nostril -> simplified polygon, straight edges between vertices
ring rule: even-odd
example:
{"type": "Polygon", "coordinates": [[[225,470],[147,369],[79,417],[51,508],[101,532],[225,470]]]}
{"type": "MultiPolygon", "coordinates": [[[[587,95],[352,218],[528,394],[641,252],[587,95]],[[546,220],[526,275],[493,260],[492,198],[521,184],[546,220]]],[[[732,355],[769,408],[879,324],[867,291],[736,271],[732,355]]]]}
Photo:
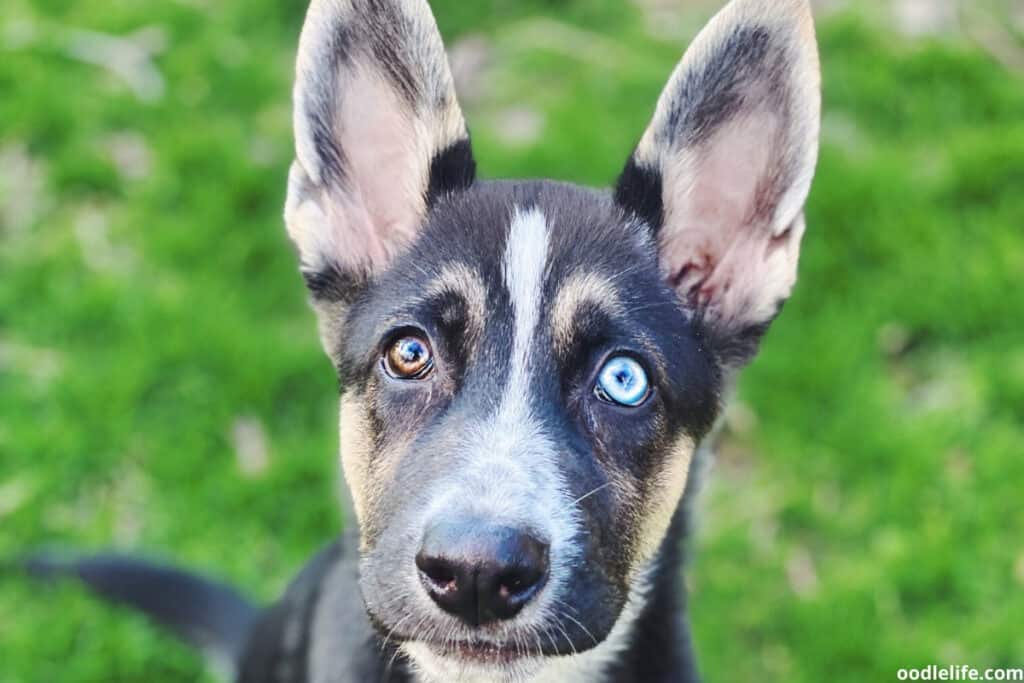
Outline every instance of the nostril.
{"type": "Polygon", "coordinates": [[[517,568],[512,570],[505,572],[498,577],[498,589],[502,597],[514,599],[535,590],[543,578],[543,574],[539,569],[517,568]]]}
{"type": "Polygon", "coordinates": [[[424,557],[421,552],[416,558],[416,563],[422,577],[432,590],[442,593],[455,592],[458,588],[458,582],[457,571],[451,563],[441,558],[424,557]]]}
{"type": "Polygon", "coordinates": [[[523,569],[506,572],[497,578],[497,598],[499,603],[503,603],[510,609],[515,609],[530,601],[540,588],[544,578],[544,574],[538,571],[523,569]]]}

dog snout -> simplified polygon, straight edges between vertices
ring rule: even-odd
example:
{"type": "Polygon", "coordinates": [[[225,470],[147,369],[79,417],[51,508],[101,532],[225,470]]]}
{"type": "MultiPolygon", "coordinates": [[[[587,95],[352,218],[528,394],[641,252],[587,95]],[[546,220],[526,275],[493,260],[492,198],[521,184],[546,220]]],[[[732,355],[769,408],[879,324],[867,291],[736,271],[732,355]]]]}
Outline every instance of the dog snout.
{"type": "Polygon", "coordinates": [[[415,559],[421,582],[429,596],[441,609],[474,627],[512,618],[539,593],[547,579],[549,567],[549,545],[530,531],[474,520],[454,520],[432,525],[426,533],[415,559]]]}

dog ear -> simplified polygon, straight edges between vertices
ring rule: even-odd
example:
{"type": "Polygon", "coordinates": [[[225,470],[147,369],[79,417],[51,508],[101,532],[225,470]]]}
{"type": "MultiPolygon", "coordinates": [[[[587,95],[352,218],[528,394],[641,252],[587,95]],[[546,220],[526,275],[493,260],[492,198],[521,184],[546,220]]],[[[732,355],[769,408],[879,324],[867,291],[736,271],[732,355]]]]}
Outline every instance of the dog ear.
{"type": "Polygon", "coordinates": [[[820,122],[820,72],[809,0],[732,0],[697,37],[672,75],[659,101],[653,119],[618,180],[615,196],[618,203],[648,223],[657,236],[663,271],[727,362],[742,363],[755,353],[760,337],[790,294],[796,279],[799,247],[804,228],[803,211],[816,163],[820,122]]]}
{"type": "Polygon", "coordinates": [[[370,277],[387,267],[397,253],[415,238],[431,205],[444,196],[472,185],[475,171],[468,132],[458,104],[442,40],[426,0],[312,0],[300,38],[294,93],[294,119],[296,159],[291,167],[285,215],[288,232],[298,249],[304,276],[316,300],[347,300],[370,277]]]}

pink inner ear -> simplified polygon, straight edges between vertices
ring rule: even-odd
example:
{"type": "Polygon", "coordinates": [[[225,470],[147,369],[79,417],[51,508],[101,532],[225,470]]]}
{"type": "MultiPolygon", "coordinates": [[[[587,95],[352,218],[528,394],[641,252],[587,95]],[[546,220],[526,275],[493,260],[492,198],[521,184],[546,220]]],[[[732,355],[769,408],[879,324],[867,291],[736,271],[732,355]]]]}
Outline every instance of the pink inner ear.
{"type": "Polygon", "coordinates": [[[414,126],[415,115],[393,90],[372,74],[357,71],[346,84],[342,94],[336,134],[341,148],[345,153],[345,185],[333,191],[335,201],[330,203],[329,217],[337,248],[337,256],[342,265],[367,267],[377,270],[387,265],[396,252],[412,240],[425,209],[424,191],[430,158],[429,149],[417,149],[416,145],[426,143],[424,132],[414,126]]]}
{"type": "Polygon", "coordinates": [[[778,239],[788,226],[774,226],[776,210],[785,188],[772,187],[780,181],[777,166],[784,158],[778,149],[781,130],[778,116],[761,110],[736,119],[718,129],[712,139],[679,154],[665,166],[663,182],[666,213],[662,235],[662,262],[671,283],[689,303],[706,308],[708,316],[721,322],[738,319],[756,323],[773,316],[778,300],[787,297],[795,279],[796,249],[776,249],[789,241],[789,237],[778,239]]]}

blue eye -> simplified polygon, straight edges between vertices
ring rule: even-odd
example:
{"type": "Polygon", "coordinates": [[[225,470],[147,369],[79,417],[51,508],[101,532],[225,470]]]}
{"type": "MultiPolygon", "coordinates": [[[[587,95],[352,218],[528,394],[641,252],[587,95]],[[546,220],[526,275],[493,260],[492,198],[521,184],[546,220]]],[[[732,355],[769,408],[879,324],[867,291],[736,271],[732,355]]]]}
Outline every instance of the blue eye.
{"type": "Polygon", "coordinates": [[[641,405],[646,399],[649,393],[649,383],[647,375],[641,364],[629,356],[615,356],[606,362],[600,371],[595,388],[595,393],[601,400],[629,407],[635,407],[641,405]]]}

